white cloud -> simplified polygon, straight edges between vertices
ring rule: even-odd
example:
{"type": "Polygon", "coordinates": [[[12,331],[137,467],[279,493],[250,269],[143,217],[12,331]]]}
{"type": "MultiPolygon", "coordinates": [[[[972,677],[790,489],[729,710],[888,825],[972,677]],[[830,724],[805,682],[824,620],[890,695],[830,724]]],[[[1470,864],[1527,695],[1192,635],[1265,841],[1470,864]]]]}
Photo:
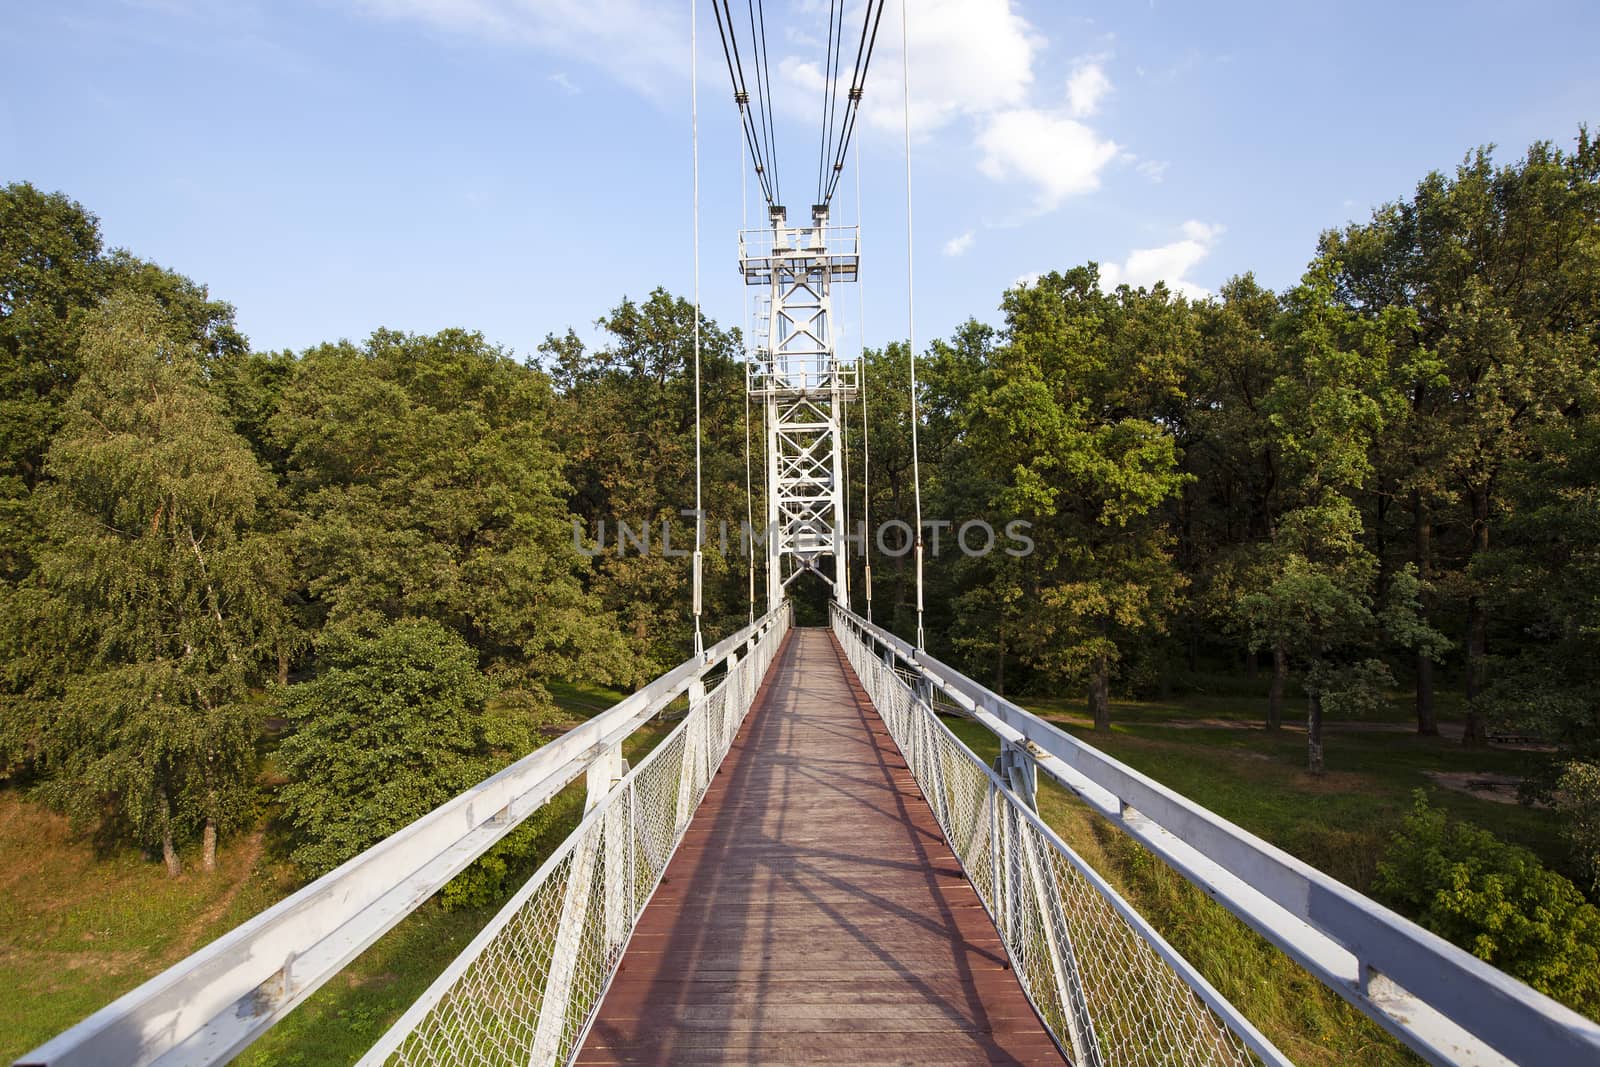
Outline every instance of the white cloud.
{"type": "MultiPolygon", "coordinates": [[[[1047,43],[1016,10],[1014,0],[918,0],[907,26],[910,58],[910,122],[914,136],[929,135],[961,117],[1025,104],[1034,79],[1034,58],[1047,43]]],[[[900,132],[905,121],[901,83],[902,53],[898,8],[885,10],[861,107],[864,124],[885,131],[900,132]]],[[[819,62],[790,55],[775,63],[779,83],[773,89],[789,113],[811,116],[826,80],[819,62]]],[[[859,27],[864,9],[857,3],[845,15],[845,25],[859,27]]],[[[855,52],[847,34],[850,55],[845,58],[843,79],[848,80],[855,52]]],[[[814,13],[820,21],[828,13],[825,4],[814,13]]]]}
{"type": "Polygon", "coordinates": [[[573,82],[565,72],[557,72],[548,76],[548,80],[558,86],[565,95],[578,95],[581,91],[573,82]]]}
{"type": "Polygon", "coordinates": [[[951,257],[958,257],[966,253],[972,246],[975,240],[975,232],[970,230],[949,240],[944,246],[944,255],[951,257]]]}
{"type": "Polygon", "coordinates": [[[1049,211],[1069,197],[1093,191],[1099,187],[1101,170],[1118,155],[1119,147],[1081,122],[1052,112],[1029,109],[1002,111],[990,117],[978,135],[978,146],[983,154],[979,162],[980,172],[998,181],[1023,180],[1036,186],[1038,209],[1049,211]]]}
{"type": "Polygon", "coordinates": [[[440,30],[508,44],[529,45],[579,58],[603,69],[624,83],[654,96],[682,81],[689,50],[688,20],[676,6],[667,7],[647,0],[352,0],[357,7],[380,17],[423,23],[440,30]]]}
{"type": "Polygon", "coordinates": [[[1029,288],[1036,284],[1042,276],[1042,272],[1030,272],[1019,276],[1013,282],[1012,288],[1029,288]]]}
{"type": "MultiPolygon", "coordinates": [[[[1121,151],[1113,139],[1088,124],[1113,88],[1103,55],[1080,56],[1066,81],[1064,95],[1038,93],[1035,68],[1050,43],[1020,12],[1020,0],[917,0],[909,25],[911,127],[914,136],[929,137],[960,122],[963,136],[975,131],[979,172],[994,180],[1032,187],[1035,211],[1051,211],[1068,198],[1099,189],[1103,170],[1121,151]]],[[[507,45],[534,47],[585,62],[645,94],[664,99],[682,83],[688,61],[688,19],[682,8],[652,0],[342,0],[365,13],[507,45]]],[[[769,11],[769,39],[786,53],[773,56],[774,106],[812,128],[825,80],[817,53],[829,8],[816,0],[793,0],[779,20],[769,11]]],[[[862,109],[863,129],[898,132],[903,120],[900,81],[902,53],[898,6],[891,5],[880,28],[862,109]]],[[[702,79],[723,79],[714,25],[701,18],[702,79]]],[[[844,25],[859,27],[866,10],[864,0],[852,0],[844,25]]],[[[580,81],[564,72],[549,77],[564,93],[576,92],[580,81]]],[[[1140,163],[1140,174],[1159,182],[1161,165],[1140,163]]],[[[849,78],[854,41],[846,40],[843,77],[849,78]]]]}
{"type": "Polygon", "coordinates": [[[1191,299],[1202,299],[1211,295],[1210,291],[1184,277],[1207,256],[1223,231],[1223,226],[1191,220],[1181,226],[1182,237],[1168,244],[1153,248],[1132,250],[1123,263],[1106,263],[1101,266],[1101,285],[1108,291],[1120,284],[1147,288],[1159,281],[1165,282],[1168,288],[1191,299]]]}
{"type": "Polygon", "coordinates": [[[1167,161],[1143,160],[1137,163],[1135,168],[1137,172],[1154,184],[1160,184],[1164,179],[1165,174],[1171,164],[1167,161]]]}
{"type": "MultiPolygon", "coordinates": [[[[1066,83],[1064,96],[1036,105],[1035,63],[1050,43],[1019,14],[1017,0],[918,0],[910,25],[910,122],[914,136],[927,137],[963,119],[976,131],[979,171],[990,179],[1033,186],[1036,212],[1053,210],[1066,198],[1098,189],[1102,170],[1118,155],[1118,145],[1082,121],[1096,113],[1112,86],[1101,55],[1080,57],[1066,83]]],[[[865,127],[898,133],[905,118],[898,84],[902,57],[897,10],[889,10],[880,34],[862,110],[865,127]]],[[[827,85],[820,61],[792,54],[777,62],[779,79],[795,99],[808,105],[827,85]]],[[[960,255],[969,245],[958,240],[947,247],[947,254],[960,255]]],[[[826,18],[826,5],[809,5],[818,20],[826,18]]],[[[862,9],[859,4],[846,17],[847,26],[862,9]]]]}
{"type": "Polygon", "coordinates": [[[1098,62],[1088,62],[1076,68],[1068,80],[1067,89],[1069,110],[1072,116],[1080,119],[1092,116],[1097,111],[1100,101],[1112,90],[1111,82],[1098,62]]]}

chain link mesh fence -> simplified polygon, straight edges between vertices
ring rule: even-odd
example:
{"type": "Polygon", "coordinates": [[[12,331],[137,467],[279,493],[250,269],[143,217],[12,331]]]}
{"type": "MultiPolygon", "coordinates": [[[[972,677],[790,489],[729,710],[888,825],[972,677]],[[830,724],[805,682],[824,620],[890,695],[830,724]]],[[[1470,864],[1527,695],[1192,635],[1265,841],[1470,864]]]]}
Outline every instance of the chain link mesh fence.
{"type": "Polygon", "coordinates": [[[471,1064],[525,1067],[569,1062],[574,1056],[639,917],[739,729],[788,628],[788,617],[780,614],[778,622],[718,684],[697,701],[664,740],[599,800],[591,789],[591,805],[580,825],[361,1062],[363,1066],[452,1067],[471,1064]]]}
{"type": "Polygon", "coordinates": [[[834,629],[846,655],[905,758],[947,838],[1005,942],[1019,981],[1058,1043],[1074,1063],[1102,1067],[1245,1067],[1261,1063],[1238,1031],[1250,1031],[1258,1048],[1266,1043],[1237,1013],[1231,1022],[1206,1005],[1193,986],[1199,975],[1180,973],[1171,961],[1180,958],[1112,889],[936,717],[937,690],[896,663],[879,659],[853,626],[836,613],[834,629]]]}

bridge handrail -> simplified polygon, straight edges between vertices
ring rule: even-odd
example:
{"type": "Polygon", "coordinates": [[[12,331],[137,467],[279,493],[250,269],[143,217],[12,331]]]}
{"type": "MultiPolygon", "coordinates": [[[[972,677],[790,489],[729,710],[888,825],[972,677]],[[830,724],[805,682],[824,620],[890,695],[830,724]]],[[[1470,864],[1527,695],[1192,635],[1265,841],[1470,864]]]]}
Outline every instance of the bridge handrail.
{"type": "Polygon", "coordinates": [[[999,695],[897,637],[836,605],[835,617],[998,736],[1004,749],[1051,777],[1151,851],[1424,1058],[1442,1067],[1469,1065],[1600,1063],[1600,1025],[1586,1018],[999,695]]]}
{"type": "Polygon", "coordinates": [[[15,1067],[92,1067],[112,1063],[134,1067],[224,1063],[238,1053],[530,815],[684,694],[787,620],[785,605],[681,664],[617,704],[452,799],[169,968],[21,1058],[15,1067]]]}
{"type": "Polygon", "coordinates": [[[1037,814],[1035,779],[1004,758],[993,770],[941,721],[931,687],[878,655],[842,612],[834,613],[835,633],[917,782],[949,844],[1005,944],[1015,975],[1049,1031],[1072,1063],[1088,1067],[1139,1067],[1151,1063],[1180,1063],[1212,1067],[1292,1067],[1292,1062],[1220,993],[1037,814]]]}
{"type": "Polygon", "coordinates": [[[492,1063],[530,1064],[541,1067],[570,1062],[580,1049],[641,916],[750,709],[786,633],[787,613],[780,607],[777,622],[711,690],[693,698],[685,717],[632,769],[591,777],[588,807],[580,823],[411,1006],[363,1056],[359,1067],[438,1067],[492,1063]]]}

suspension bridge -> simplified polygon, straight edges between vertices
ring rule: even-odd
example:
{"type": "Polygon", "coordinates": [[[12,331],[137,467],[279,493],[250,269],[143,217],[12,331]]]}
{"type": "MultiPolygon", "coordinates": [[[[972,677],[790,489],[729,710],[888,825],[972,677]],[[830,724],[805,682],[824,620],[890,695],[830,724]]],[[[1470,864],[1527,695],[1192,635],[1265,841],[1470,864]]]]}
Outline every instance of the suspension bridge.
{"type": "Polygon", "coordinates": [[[863,569],[865,614],[851,610],[843,422],[864,381],[833,344],[831,288],[859,276],[858,232],[829,221],[885,4],[867,2],[851,80],[843,79],[844,4],[832,4],[818,195],[808,221],[793,226],[779,202],[761,7],[740,27],[727,0],[713,0],[745,141],[767,207],[766,225],[741,234],[740,266],[761,318],[747,366],[747,396],[764,408],[765,610],[757,617],[752,557],[750,624],[707,648],[700,631],[700,538],[693,553],[695,654],[618,704],[451,800],[16,1061],[18,1067],[203,1066],[231,1060],[541,807],[581,780],[587,801],[579,824],[360,1061],[365,1067],[659,1063],[1070,1063],[1076,1065],[1286,1065],[1291,1061],[1038,814],[1039,789],[1062,790],[1188,880],[1430,1064],[1551,1066],[1600,1064],[1600,1027],[928,656],[922,645],[921,540],[916,540],[917,638],[907,642],[871,622],[871,561],[863,569]],[[829,626],[796,630],[787,590],[804,573],[832,588],[829,626]],[[635,766],[623,758],[624,742],[679,709],[684,714],[635,766]],[[981,759],[949,725],[957,717],[988,730],[1001,754],[981,759]],[[739,41],[745,33],[754,79],[747,84],[739,41]]]}

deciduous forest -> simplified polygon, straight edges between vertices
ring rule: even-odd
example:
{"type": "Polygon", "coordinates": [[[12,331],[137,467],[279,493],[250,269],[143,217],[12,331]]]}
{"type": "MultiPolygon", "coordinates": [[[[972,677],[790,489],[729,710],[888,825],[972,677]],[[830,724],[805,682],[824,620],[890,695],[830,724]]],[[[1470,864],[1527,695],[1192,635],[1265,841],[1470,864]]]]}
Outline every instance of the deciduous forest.
{"type": "MultiPolygon", "coordinates": [[[[927,534],[928,649],[1000,692],[1062,712],[1090,743],[1143,745],[1119,716],[1144,702],[1222,701],[1292,755],[1283,772],[1326,792],[1374,751],[1343,728],[1383,721],[1446,755],[1520,742],[1517,800],[1538,833],[1425,800],[1384,826],[1375,846],[1332,872],[1591,1015],[1600,1007],[1600,399],[1600,147],[1587,131],[1517,153],[1479,149],[1355,222],[1323,232],[1298,283],[1276,292],[1244,273],[1207,300],[1104,283],[1095,263],[1069,265],[1001,293],[972,293],[971,321],[918,356],[923,517],[949,524],[927,534]],[[955,530],[973,519],[1027,522],[1031,553],[962,553],[955,530]],[[1444,892],[1460,868],[1483,874],[1478,898],[1444,892]]],[[[0,792],[65,815],[96,855],[133,851],[180,879],[203,876],[229,841],[261,826],[300,880],[321,874],[552,736],[570,719],[553,694],[570,686],[631,690],[683,660],[691,651],[688,560],[594,541],[620,519],[692,542],[694,306],[664,289],[619,300],[588,345],[562,323],[528,352],[497,347],[467,325],[424,337],[385,329],[296,352],[252,349],[223,293],[104,242],[92,207],[21,181],[0,192],[0,792]]],[[[749,564],[736,532],[746,516],[746,440],[761,514],[761,411],[746,407],[740,330],[701,320],[707,544],[705,625],[715,638],[749,617],[749,564]]],[[[862,353],[866,410],[850,407],[851,521],[913,520],[908,351],[896,342],[862,353]]],[[[873,551],[874,619],[903,635],[915,629],[911,559],[873,551]]],[[[824,590],[798,588],[802,623],[820,624],[824,590]]],[[[862,611],[862,558],[851,580],[862,611]]]]}

